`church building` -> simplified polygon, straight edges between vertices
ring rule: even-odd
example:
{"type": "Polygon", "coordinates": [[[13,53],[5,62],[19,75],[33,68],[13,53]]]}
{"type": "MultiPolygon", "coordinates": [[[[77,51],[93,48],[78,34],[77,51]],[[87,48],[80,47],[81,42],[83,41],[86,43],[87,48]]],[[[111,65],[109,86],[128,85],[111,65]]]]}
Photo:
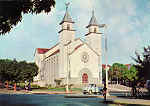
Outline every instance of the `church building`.
{"type": "Polygon", "coordinates": [[[68,6],[66,6],[66,11],[64,16],[61,22],[60,23],[61,28],[59,32],[59,42],[55,45],[50,48],[36,48],[35,55],[35,62],[39,68],[39,72],[35,79],[34,79],[39,85],[43,86],[52,85],[52,86],[63,85],[67,84],[80,85],[92,83],[97,84],[101,84],[102,82],[102,65],[101,60],[102,56],[101,41],[101,36],[100,29],[99,31],[100,26],[97,21],[93,10],[92,15],[92,16],[89,23],[86,27],[88,30],[86,35],[85,33],[85,38],[84,42],[81,38],[76,38],[75,35],[74,22],[69,14],[68,10],[68,6]]]}

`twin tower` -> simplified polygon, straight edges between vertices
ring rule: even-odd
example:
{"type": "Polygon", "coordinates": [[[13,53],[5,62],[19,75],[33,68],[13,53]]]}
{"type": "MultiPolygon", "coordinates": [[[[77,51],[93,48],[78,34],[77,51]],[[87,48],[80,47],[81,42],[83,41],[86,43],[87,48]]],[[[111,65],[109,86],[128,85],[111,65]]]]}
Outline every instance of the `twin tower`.
{"type": "Polygon", "coordinates": [[[63,77],[68,76],[68,72],[70,73],[71,79],[70,79],[73,84],[77,81],[82,83],[86,82],[91,83],[102,83],[102,70],[101,59],[102,54],[101,45],[101,34],[99,30],[100,27],[103,27],[102,25],[100,26],[98,23],[94,14],[94,10],[92,13],[92,16],[89,23],[86,27],[87,29],[88,27],[88,32],[89,33],[85,34],[85,41],[83,41],[80,39],[81,42],[77,42],[77,40],[75,37],[75,31],[73,27],[74,22],[69,14],[68,9],[68,5],[66,8],[66,11],[62,21],[60,22],[61,28],[60,32],[59,30],[60,56],[60,64],[61,70],[59,71],[60,73],[61,78],[65,78],[63,77]],[[78,50],[76,49],[80,48],[78,52],[75,52],[75,54],[68,57],[68,54],[71,54],[72,52],[78,50]],[[69,48],[70,48],[68,52],[67,46],[70,45],[69,48]],[[82,45],[86,45],[88,47],[81,47],[82,45]],[[67,70],[69,71],[64,71],[67,70]],[[69,61],[68,59],[69,57],[69,61]],[[84,59],[84,63],[83,61],[84,59]]]}
{"type": "MultiPolygon", "coordinates": [[[[92,11],[92,16],[89,23],[86,27],[87,29],[88,27],[88,32],[85,36],[86,43],[89,45],[90,45],[90,47],[100,55],[101,55],[101,34],[99,30],[100,27],[103,27],[105,26],[103,25],[100,26],[98,23],[94,14],[94,11],[92,11]]],[[[68,10],[68,6],[66,3],[67,7],[66,5],[66,11],[64,16],[63,19],[60,24],[61,26],[61,30],[59,32],[60,35],[59,38],[60,36],[59,40],[60,38],[60,43],[64,45],[70,42],[71,41],[73,42],[75,39],[75,29],[74,31],[73,26],[74,22],[69,14],[68,10]]]]}

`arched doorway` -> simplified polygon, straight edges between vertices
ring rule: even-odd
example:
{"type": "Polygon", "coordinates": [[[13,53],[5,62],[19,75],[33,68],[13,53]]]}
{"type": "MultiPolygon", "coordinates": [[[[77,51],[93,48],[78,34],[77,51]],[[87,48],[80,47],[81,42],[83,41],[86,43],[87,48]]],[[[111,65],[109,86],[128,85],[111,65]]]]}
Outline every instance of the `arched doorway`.
{"type": "Polygon", "coordinates": [[[88,83],[88,77],[87,73],[83,73],[82,78],[82,83],[88,83]]]}

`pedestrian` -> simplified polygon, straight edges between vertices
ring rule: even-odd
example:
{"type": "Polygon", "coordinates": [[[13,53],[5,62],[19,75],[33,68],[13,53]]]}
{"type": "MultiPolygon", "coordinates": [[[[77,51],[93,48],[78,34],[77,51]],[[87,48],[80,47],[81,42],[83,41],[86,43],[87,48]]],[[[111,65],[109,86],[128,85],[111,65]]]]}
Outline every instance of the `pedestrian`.
{"type": "Polygon", "coordinates": [[[27,81],[25,81],[25,90],[28,91],[28,88],[27,81]]]}
{"type": "Polygon", "coordinates": [[[29,80],[28,86],[28,90],[31,91],[31,81],[29,80]]]}
{"type": "Polygon", "coordinates": [[[134,97],[138,96],[137,95],[136,84],[136,80],[134,76],[132,83],[132,87],[131,91],[132,93],[130,94],[134,97]]]}
{"type": "Polygon", "coordinates": [[[104,101],[106,101],[106,97],[107,91],[106,83],[104,83],[103,93],[104,99],[104,101]]]}

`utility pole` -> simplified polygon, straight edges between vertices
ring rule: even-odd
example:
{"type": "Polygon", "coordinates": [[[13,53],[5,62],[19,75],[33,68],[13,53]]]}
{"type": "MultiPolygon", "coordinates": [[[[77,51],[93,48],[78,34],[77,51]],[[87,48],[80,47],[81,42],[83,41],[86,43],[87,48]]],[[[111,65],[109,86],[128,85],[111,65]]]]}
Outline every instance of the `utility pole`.
{"type": "Polygon", "coordinates": [[[99,26],[103,28],[104,26],[104,33],[105,47],[104,51],[105,50],[104,52],[105,62],[105,71],[106,75],[105,73],[106,80],[105,78],[105,84],[107,89],[106,96],[109,96],[108,89],[108,67],[107,63],[108,65],[107,60],[108,62],[107,52],[108,48],[107,47],[107,36],[106,32],[107,26],[106,24],[102,24],[99,26]]]}
{"type": "Polygon", "coordinates": [[[106,78],[106,82],[105,80],[107,90],[106,95],[107,96],[109,96],[108,89],[108,67],[109,69],[108,64],[108,58],[107,53],[108,49],[107,44],[107,36],[106,32],[107,26],[105,24],[104,28],[104,32],[105,46],[105,66],[106,78]]]}

